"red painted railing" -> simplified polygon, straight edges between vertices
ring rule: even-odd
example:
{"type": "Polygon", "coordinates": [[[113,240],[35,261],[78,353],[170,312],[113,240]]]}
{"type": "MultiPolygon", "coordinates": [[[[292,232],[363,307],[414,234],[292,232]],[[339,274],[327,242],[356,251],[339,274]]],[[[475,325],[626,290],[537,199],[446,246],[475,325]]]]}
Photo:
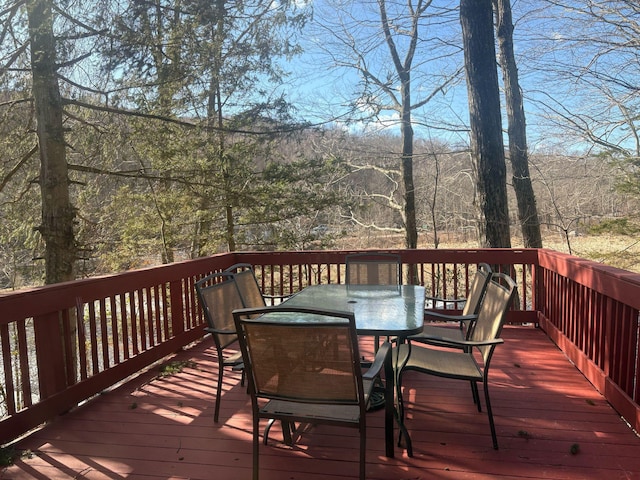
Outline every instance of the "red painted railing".
{"type": "MultiPolygon", "coordinates": [[[[0,380],[0,444],[5,443],[64,412],[203,336],[203,319],[192,285],[199,278],[239,262],[253,263],[265,294],[289,294],[316,283],[340,283],[344,282],[346,251],[314,251],[310,252],[247,252],[227,254],[141,270],[20,291],[0,296],[0,380]]],[[[638,303],[640,299],[640,276],[627,273],[545,250],[492,249],[488,250],[398,250],[403,260],[405,282],[416,282],[426,286],[430,294],[451,297],[465,297],[476,265],[484,261],[510,274],[518,283],[519,303],[510,314],[510,322],[540,323],[626,418],[638,429],[638,303]]]]}
{"type": "Polygon", "coordinates": [[[640,324],[639,320],[640,302],[640,275],[548,250],[540,250],[538,263],[537,302],[540,325],[588,379],[636,431],[640,431],[640,324]]]}

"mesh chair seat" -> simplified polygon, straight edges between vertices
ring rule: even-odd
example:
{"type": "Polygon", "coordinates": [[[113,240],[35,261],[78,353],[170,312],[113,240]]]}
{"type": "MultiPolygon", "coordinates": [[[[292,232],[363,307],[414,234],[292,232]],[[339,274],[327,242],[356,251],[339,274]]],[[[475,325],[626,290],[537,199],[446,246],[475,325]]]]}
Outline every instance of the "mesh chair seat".
{"type": "Polygon", "coordinates": [[[483,377],[482,370],[472,355],[461,354],[457,351],[450,351],[416,347],[403,344],[398,347],[398,364],[403,365],[403,370],[417,370],[435,375],[461,379],[482,381],[483,377]]]}
{"type": "Polygon", "coordinates": [[[262,415],[276,417],[280,415],[286,415],[289,420],[296,422],[308,421],[329,424],[357,423],[360,415],[360,410],[358,406],[328,405],[319,405],[300,402],[277,400],[272,400],[259,410],[262,415]]]}

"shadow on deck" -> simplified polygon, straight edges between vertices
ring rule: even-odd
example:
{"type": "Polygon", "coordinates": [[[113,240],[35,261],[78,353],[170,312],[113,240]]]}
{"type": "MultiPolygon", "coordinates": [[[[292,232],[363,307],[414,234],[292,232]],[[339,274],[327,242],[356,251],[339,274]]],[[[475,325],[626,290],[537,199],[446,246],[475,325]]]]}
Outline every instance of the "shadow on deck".
{"type": "MultiPolygon", "coordinates": [[[[465,479],[469,478],[640,479],[640,439],[620,418],[615,411],[541,331],[530,327],[507,327],[502,331],[506,344],[497,349],[493,362],[490,387],[500,451],[493,450],[486,413],[475,410],[468,383],[409,373],[405,376],[405,396],[408,406],[407,426],[412,436],[415,456],[409,459],[403,450],[396,448],[396,458],[384,457],[383,411],[373,412],[368,416],[367,475],[368,479],[465,479]]],[[[16,448],[32,452],[1,472],[1,479],[251,479],[251,418],[249,398],[236,373],[226,376],[219,425],[213,422],[214,371],[217,367],[213,346],[207,339],[171,359],[186,366],[180,373],[159,377],[156,368],[80,407],[17,443],[16,448]]],[[[281,444],[282,436],[274,425],[267,448],[261,445],[261,480],[338,480],[358,478],[358,432],[322,426],[304,435],[293,448],[281,444]]]]}

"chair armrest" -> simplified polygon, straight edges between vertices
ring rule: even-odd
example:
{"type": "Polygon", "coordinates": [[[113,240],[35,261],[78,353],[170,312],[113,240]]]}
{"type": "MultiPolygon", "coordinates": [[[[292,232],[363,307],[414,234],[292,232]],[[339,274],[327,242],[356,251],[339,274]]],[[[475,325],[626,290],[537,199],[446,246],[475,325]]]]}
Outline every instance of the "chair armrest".
{"type": "Polygon", "coordinates": [[[276,300],[276,299],[283,300],[290,298],[293,294],[281,295],[274,295],[262,294],[263,298],[267,299],[271,299],[276,300]]]}
{"type": "Polygon", "coordinates": [[[384,342],[379,348],[377,353],[371,366],[363,375],[363,379],[367,379],[371,380],[378,376],[384,365],[386,359],[391,353],[391,342],[384,342]]]}
{"type": "Polygon", "coordinates": [[[425,310],[425,317],[430,317],[448,321],[458,321],[462,322],[471,321],[475,321],[478,316],[474,314],[468,315],[450,315],[442,313],[437,312],[433,312],[429,310],[425,310]]]}
{"type": "Polygon", "coordinates": [[[216,334],[220,334],[233,335],[237,333],[236,330],[216,329],[209,327],[205,327],[204,330],[208,333],[216,334]]]}
{"type": "Polygon", "coordinates": [[[433,303],[441,303],[445,304],[445,306],[448,304],[458,304],[463,303],[467,301],[467,298],[461,298],[451,299],[439,297],[425,296],[425,300],[429,300],[433,303]]]}
{"type": "MultiPolygon", "coordinates": [[[[496,345],[504,343],[504,339],[500,338],[484,341],[458,340],[450,338],[438,336],[419,336],[419,342],[437,346],[456,348],[468,348],[485,346],[496,345]]],[[[412,337],[408,337],[409,342],[412,337]]]]}

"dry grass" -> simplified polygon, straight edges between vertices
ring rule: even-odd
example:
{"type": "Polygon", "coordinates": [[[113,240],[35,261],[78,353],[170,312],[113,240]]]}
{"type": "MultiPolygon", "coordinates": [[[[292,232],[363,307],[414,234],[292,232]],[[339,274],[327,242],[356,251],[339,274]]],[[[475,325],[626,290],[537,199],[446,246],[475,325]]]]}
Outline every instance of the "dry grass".
{"type": "MultiPolygon", "coordinates": [[[[571,249],[573,255],[634,272],[640,273],[640,239],[625,235],[604,234],[602,235],[592,235],[569,238],[571,249]]],[[[569,252],[566,242],[556,241],[549,239],[543,246],[567,253],[569,252]]]]}
{"type": "MultiPolygon", "coordinates": [[[[608,234],[571,236],[567,239],[558,233],[547,232],[543,240],[544,247],[616,267],[634,272],[640,273],[640,238],[628,235],[608,234]]],[[[336,248],[354,249],[381,248],[403,248],[403,235],[396,235],[367,233],[362,235],[346,238],[339,241],[336,248]]],[[[477,248],[477,243],[473,240],[457,238],[455,234],[442,234],[438,248],[444,249],[457,248],[477,248]]],[[[420,234],[419,248],[433,248],[433,241],[424,234],[420,234]]],[[[522,247],[521,239],[513,239],[513,247],[522,247]]]]}

